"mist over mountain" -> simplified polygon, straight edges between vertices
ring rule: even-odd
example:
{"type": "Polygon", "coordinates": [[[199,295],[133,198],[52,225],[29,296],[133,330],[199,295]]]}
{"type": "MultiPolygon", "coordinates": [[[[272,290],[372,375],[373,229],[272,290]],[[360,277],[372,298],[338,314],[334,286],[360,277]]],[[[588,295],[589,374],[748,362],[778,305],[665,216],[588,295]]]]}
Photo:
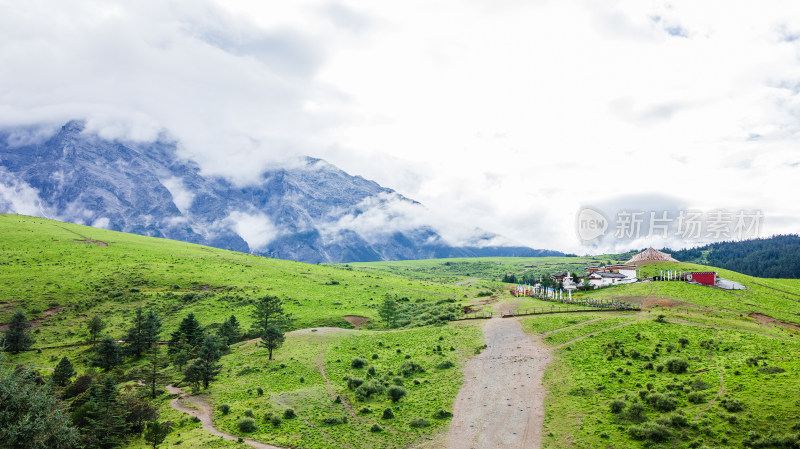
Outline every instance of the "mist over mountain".
{"type": "Polygon", "coordinates": [[[83,122],[73,120],[58,129],[47,132],[40,128],[15,128],[0,131],[0,212],[27,214],[143,235],[167,238],[267,256],[313,263],[483,256],[544,256],[562,253],[516,246],[495,234],[471,227],[444,222],[420,204],[361,176],[352,176],[321,159],[305,158],[287,166],[265,170],[257,181],[239,185],[235,179],[204,175],[197,163],[178,157],[179,143],[164,137],[154,142],[132,142],[106,139],[86,131],[83,122]]]}

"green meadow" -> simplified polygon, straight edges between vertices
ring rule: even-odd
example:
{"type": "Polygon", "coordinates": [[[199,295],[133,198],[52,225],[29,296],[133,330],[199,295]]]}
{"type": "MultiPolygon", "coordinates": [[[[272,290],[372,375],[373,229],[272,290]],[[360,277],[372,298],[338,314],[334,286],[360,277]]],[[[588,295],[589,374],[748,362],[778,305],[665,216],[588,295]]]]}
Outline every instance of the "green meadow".
{"type": "MultiPolygon", "coordinates": [[[[102,335],[122,339],[138,307],[156,312],[164,324],[159,338],[165,341],[189,312],[211,333],[229,317],[234,314],[246,333],[251,327],[255,299],[267,295],[279,296],[294,319],[285,342],[268,361],[267,350],[247,335],[221,357],[222,372],[200,396],[213,408],[214,425],[224,432],[285,447],[328,448],[400,448],[427,445],[447,432],[466,361],[484,347],[480,321],[450,323],[463,309],[501,312],[560,306],[552,302],[510,296],[501,280],[505,273],[543,275],[566,271],[583,273],[585,266],[627,260],[627,256],[455,259],[315,265],[266,258],[207,247],[15,215],[0,215],[0,331],[18,309],[32,320],[33,351],[0,355],[2,365],[28,365],[47,378],[64,355],[70,359],[79,373],[113,374],[121,391],[145,394],[140,381],[147,360],[129,360],[107,373],[89,366],[93,345],[89,343],[88,320],[97,315],[107,324],[102,335]],[[378,310],[386,295],[395,299],[404,316],[398,329],[387,330],[378,310]],[[252,428],[243,431],[241,420],[252,420],[252,428]]],[[[642,266],[646,276],[658,275],[661,270],[712,271],[745,285],[747,290],[729,291],[675,281],[652,281],[572,294],[574,299],[613,299],[641,304],[642,312],[585,312],[519,317],[523,329],[554,355],[543,380],[547,389],[543,447],[615,448],[620,447],[786,447],[799,432],[800,402],[794,393],[799,387],[800,331],[791,325],[800,324],[800,280],[756,278],[707,266],[679,263],[655,263],[642,266]]],[[[191,390],[176,367],[163,368],[158,397],[149,401],[174,427],[161,447],[244,447],[239,443],[211,435],[194,419],[172,408],[164,386],[170,383],[191,390]]],[[[132,449],[148,446],[141,437],[132,436],[120,446],[132,449]]]]}

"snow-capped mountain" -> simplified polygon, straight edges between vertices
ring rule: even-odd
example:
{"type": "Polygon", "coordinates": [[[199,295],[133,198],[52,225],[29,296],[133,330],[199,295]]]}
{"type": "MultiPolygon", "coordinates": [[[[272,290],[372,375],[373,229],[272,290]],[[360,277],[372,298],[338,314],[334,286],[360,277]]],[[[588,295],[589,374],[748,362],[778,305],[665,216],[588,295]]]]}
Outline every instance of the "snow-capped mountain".
{"type": "Polygon", "coordinates": [[[73,120],[46,137],[31,138],[30,130],[10,129],[0,131],[0,212],[23,213],[144,235],[173,239],[273,257],[308,262],[331,262],[415,259],[439,257],[557,255],[561,253],[516,246],[498,246],[498,235],[475,229],[467,240],[449,242],[427,218],[433,216],[422,205],[364,178],[350,175],[321,159],[308,158],[288,168],[272,169],[263,173],[258,182],[241,186],[221,177],[203,175],[198,164],[177,157],[177,143],[166,139],[145,143],[108,140],[85,131],[83,122],[73,120]]]}

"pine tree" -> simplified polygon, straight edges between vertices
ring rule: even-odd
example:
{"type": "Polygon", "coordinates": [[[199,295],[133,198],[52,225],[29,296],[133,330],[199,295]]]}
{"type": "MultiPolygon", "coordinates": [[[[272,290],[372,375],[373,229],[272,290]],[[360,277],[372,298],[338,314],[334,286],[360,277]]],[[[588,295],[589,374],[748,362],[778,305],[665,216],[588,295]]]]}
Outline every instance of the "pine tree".
{"type": "Polygon", "coordinates": [[[82,406],[88,409],[85,418],[89,425],[83,428],[85,432],[85,437],[88,442],[87,446],[108,449],[116,447],[127,432],[127,425],[125,419],[125,411],[119,402],[119,392],[117,388],[115,379],[111,376],[105,376],[101,383],[95,382],[89,393],[90,397],[88,402],[82,406]]]}
{"type": "Polygon", "coordinates": [[[262,333],[261,338],[261,345],[268,349],[269,353],[269,360],[272,360],[273,350],[278,349],[282,345],[285,340],[285,337],[283,333],[277,326],[273,325],[269,325],[266,330],[262,333]]]}
{"type": "Polygon", "coordinates": [[[73,376],[76,374],[73,366],[66,356],[64,356],[57,365],[51,378],[53,383],[58,386],[64,386],[68,384],[73,376]]]}
{"type": "Polygon", "coordinates": [[[116,366],[120,363],[120,352],[117,343],[109,337],[105,337],[95,349],[95,355],[90,361],[91,366],[96,366],[108,370],[116,366]]]}
{"type": "Polygon", "coordinates": [[[233,315],[221,325],[218,331],[218,335],[222,344],[226,346],[235,343],[241,337],[241,333],[239,323],[233,315]]]}
{"type": "Polygon", "coordinates": [[[172,429],[172,422],[170,421],[163,422],[153,421],[148,424],[144,433],[144,440],[152,444],[153,449],[157,449],[157,446],[163,442],[172,429]]]}
{"type": "Polygon", "coordinates": [[[87,325],[90,335],[92,342],[97,342],[100,334],[105,327],[105,324],[100,317],[95,315],[95,316],[91,318],[87,325]]]}
{"type": "Polygon", "coordinates": [[[261,335],[270,325],[274,325],[284,331],[291,323],[291,315],[284,312],[283,307],[283,300],[275,296],[271,296],[267,295],[257,299],[255,304],[255,308],[252,314],[254,320],[253,329],[256,335],[261,335]]]}
{"type": "Polygon", "coordinates": [[[148,352],[148,363],[146,366],[146,383],[150,386],[151,392],[151,398],[156,398],[156,387],[159,382],[161,382],[164,376],[161,371],[164,367],[164,360],[161,354],[160,347],[156,343],[148,352]]]}
{"type": "Polygon", "coordinates": [[[173,354],[178,351],[182,347],[186,347],[190,353],[194,353],[203,341],[203,329],[192,312],[180,323],[178,330],[173,333],[169,342],[169,353],[173,354]]]}
{"type": "Polygon", "coordinates": [[[154,312],[151,310],[144,314],[141,308],[137,308],[135,314],[132,325],[125,338],[128,342],[127,351],[138,359],[147,350],[158,341],[161,329],[161,321],[154,312]]]}
{"type": "Polygon", "coordinates": [[[28,349],[35,341],[30,334],[30,330],[31,324],[28,322],[24,312],[18,310],[13,314],[6,330],[4,334],[3,343],[5,350],[15,354],[28,349]]]}
{"type": "Polygon", "coordinates": [[[33,375],[24,369],[18,371],[0,366],[0,447],[27,449],[47,448],[52,449],[69,449],[77,447],[78,432],[71,422],[62,405],[51,393],[47,385],[38,385],[33,375]]]}
{"type": "Polygon", "coordinates": [[[214,335],[208,335],[204,340],[198,351],[197,358],[193,363],[197,368],[201,380],[204,388],[208,388],[210,382],[212,382],[221,371],[221,365],[217,363],[221,357],[220,344],[218,338],[214,335]]]}
{"type": "Polygon", "coordinates": [[[149,349],[155,344],[159,342],[162,325],[160,318],[151,310],[148,310],[144,320],[143,339],[148,349],[149,349]]]}
{"type": "Polygon", "coordinates": [[[392,328],[396,327],[397,317],[398,313],[398,309],[396,300],[393,296],[388,293],[387,292],[380,306],[378,311],[379,315],[387,325],[387,327],[392,328]]]}

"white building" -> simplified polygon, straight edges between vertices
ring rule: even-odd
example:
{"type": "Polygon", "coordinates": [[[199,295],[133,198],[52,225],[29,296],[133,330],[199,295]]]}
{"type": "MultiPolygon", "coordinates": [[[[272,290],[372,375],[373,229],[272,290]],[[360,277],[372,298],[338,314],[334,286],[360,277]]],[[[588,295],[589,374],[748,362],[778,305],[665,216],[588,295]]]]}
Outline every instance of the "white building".
{"type": "Polygon", "coordinates": [[[633,265],[617,264],[613,265],[594,267],[587,267],[588,276],[587,279],[594,288],[598,288],[613,285],[632,283],[638,281],[637,276],[637,267],[633,265]]]}

